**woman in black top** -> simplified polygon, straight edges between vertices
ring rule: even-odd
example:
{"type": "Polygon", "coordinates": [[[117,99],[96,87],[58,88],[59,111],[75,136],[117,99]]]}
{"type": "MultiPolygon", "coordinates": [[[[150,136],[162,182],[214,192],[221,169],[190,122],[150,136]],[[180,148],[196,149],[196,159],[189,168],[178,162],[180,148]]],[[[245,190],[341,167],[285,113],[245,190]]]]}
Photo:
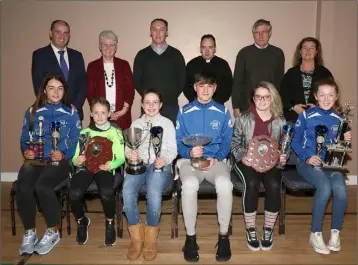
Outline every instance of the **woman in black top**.
{"type": "Polygon", "coordinates": [[[288,70],[284,76],[280,88],[280,92],[283,103],[284,113],[286,120],[296,122],[298,115],[306,109],[311,107],[315,104],[315,100],[312,89],[314,83],[319,80],[325,78],[333,78],[332,74],[328,69],[324,67],[321,43],[316,38],[310,37],[306,37],[300,41],[296,48],[296,49],[293,59],[293,67],[288,70]]]}

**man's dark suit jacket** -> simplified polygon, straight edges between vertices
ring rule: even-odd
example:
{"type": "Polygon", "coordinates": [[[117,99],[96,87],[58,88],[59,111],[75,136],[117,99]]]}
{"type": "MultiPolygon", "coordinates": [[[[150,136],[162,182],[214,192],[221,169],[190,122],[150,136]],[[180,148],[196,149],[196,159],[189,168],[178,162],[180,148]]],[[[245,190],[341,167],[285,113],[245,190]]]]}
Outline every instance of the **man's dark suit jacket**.
{"type": "MultiPolygon", "coordinates": [[[[81,53],[73,49],[67,48],[69,63],[69,73],[67,83],[68,89],[67,94],[67,98],[69,103],[74,105],[78,111],[81,120],[83,120],[83,112],[82,108],[86,98],[87,90],[87,80],[83,56],[81,53]]],[[[58,74],[62,75],[64,77],[56,56],[50,44],[50,45],[41,48],[34,51],[32,57],[32,79],[34,91],[36,96],[42,84],[43,80],[47,73],[58,74]]]]}

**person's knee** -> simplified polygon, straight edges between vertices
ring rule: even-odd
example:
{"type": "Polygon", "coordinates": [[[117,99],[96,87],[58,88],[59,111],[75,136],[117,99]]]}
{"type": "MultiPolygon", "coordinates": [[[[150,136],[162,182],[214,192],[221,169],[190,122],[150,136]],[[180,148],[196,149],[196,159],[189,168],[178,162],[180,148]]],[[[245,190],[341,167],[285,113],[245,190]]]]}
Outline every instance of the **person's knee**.
{"type": "Polygon", "coordinates": [[[105,201],[110,201],[114,199],[114,189],[112,188],[104,188],[100,190],[100,195],[102,200],[105,201]]]}
{"type": "Polygon", "coordinates": [[[215,183],[216,193],[219,194],[232,194],[233,186],[233,185],[230,179],[226,178],[220,178],[222,179],[218,179],[215,183]]]}
{"type": "Polygon", "coordinates": [[[247,178],[245,182],[245,185],[246,191],[253,192],[258,191],[260,186],[260,183],[255,180],[256,179],[251,178],[247,178]]]}
{"type": "Polygon", "coordinates": [[[84,191],[82,191],[79,189],[70,189],[69,194],[69,200],[71,201],[75,201],[82,200],[84,196],[84,191]]]}
{"type": "Polygon", "coordinates": [[[321,182],[320,184],[316,186],[316,192],[319,192],[320,196],[321,197],[326,200],[327,199],[329,198],[332,192],[332,187],[330,182],[328,181],[324,181],[326,182],[321,182]]]}
{"type": "Polygon", "coordinates": [[[48,194],[53,192],[53,188],[40,181],[38,181],[35,185],[35,190],[37,195],[44,194],[48,194]]]}
{"type": "Polygon", "coordinates": [[[182,193],[184,194],[188,194],[197,193],[199,189],[199,181],[195,178],[187,178],[182,181],[182,193]]]}

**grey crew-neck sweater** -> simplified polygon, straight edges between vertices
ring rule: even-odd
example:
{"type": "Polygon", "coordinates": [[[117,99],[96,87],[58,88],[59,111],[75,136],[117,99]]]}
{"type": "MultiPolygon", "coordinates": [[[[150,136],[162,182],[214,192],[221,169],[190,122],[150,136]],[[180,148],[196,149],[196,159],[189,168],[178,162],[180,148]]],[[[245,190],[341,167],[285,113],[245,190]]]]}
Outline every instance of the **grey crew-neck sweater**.
{"type": "Polygon", "coordinates": [[[241,112],[247,110],[250,104],[251,98],[251,92],[255,85],[262,81],[266,81],[274,84],[274,86],[278,89],[284,74],[284,68],[285,60],[283,51],[277,47],[269,44],[265,49],[259,49],[254,44],[245,47],[238,52],[235,65],[232,95],[232,105],[234,109],[239,108],[241,112]]]}

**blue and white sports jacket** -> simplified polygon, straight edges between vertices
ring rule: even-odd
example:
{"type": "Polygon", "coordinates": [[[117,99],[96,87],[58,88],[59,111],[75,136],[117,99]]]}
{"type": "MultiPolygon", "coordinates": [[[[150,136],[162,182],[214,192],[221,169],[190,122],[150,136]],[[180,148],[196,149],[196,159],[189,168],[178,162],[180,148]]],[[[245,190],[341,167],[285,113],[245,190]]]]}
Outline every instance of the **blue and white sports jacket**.
{"type": "Polygon", "coordinates": [[[182,158],[190,159],[190,151],[192,147],[184,145],[181,138],[184,136],[196,134],[205,134],[213,136],[212,142],[204,146],[203,158],[213,157],[221,161],[226,158],[229,154],[233,130],[233,125],[230,117],[230,113],[226,107],[212,100],[207,104],[202,104],[195,100],[182,107],[177,115],[176,130],[176,139],[178,152],[182,158]]]}
{"type": "MultiPolygon", "coordinates": [[[[316,144],[315,127],[318,125],[325,125],[328,129],[328,133],[324,144],[329,144],[333,143],[333,141],[337,134],[341,116],[334,113],[333,109],[327,111],[323,110],[317,106],[315,106],[301,113],[298,118],[295,125],[295,134],[290,145],[300,160],[305,161],[312,156],[316,154],[316,144]]],[[[326,151],[324,147],[322,151],[321,159],[325,159],[326,151]]]]}
{"type": "MultiPolygon", "coordinates": [[[[59,121],[61,125],[60,137],[58,149],[65,154],[65,160],[71,159],[75,152],[81,128],[81,122],[77,111],[60,103],[58,104],[46,104],[35,112],[33,123],[33,132],[32,136],[35,141],[39,140],[36,132],[39,132],[39,117],[43,116],[43,124],[44,136],[41,138],[45,141],[44,148],[44,160],[50,159],[50,152],[53,148],[51,138],[51,131],[50,127],[52,121],[59,121]]],[[[20,141],[22,153],[23,152],[30,147],[26,143],[30,138],[29,130],[30,124],[30,119],[31,107],[25,112],[25,117],[23,122],[22,133],[20,141]]],[[[37,149],[37,145],[35,145],[35,149],[37,149]]]]}

